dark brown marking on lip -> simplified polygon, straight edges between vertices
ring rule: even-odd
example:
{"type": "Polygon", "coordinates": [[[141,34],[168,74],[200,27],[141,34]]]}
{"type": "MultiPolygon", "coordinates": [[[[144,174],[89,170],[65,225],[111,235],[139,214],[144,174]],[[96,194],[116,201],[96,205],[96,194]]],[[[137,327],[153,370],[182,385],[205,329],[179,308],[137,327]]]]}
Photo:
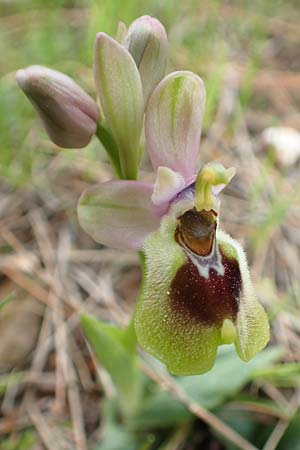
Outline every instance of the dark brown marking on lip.
{"type": "Polygon", "coordinates": [[[230,259],[221,253],[222,261],[225,271],[223,276],[219,274],[216,270],[211,268],[207,279],[200,275],[197,268],[190,259],[178,270],[171,285],[169,298],[171,309],[185,320],[193,323],[221,327],[224,319],[228,318],[235,322],[239,307],[239,298],[242,286],[242,282],[240,270],[236,260],[230,259]]]}
{"type": "Polygon", "coordinates": [[[208,256],[211,252],[215,235],[217,222],[216,221],[216,214],[212,211],[196,211],[196,208],[188,211],[178,219],[179,223],[175,233],[175,240],[181,245],[183,244],[195,254],[199,256],[208,256]]]}

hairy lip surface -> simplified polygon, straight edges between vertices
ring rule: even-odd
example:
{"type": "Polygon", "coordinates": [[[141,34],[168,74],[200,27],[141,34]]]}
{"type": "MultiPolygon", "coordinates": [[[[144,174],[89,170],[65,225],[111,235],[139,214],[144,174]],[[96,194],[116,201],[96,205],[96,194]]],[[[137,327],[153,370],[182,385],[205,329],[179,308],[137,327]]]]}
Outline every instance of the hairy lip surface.
{"type": "Polygon", "coordinates": [[[242,284],[241,273],[237,261],[228,258],[220,251],[224,268],[224,275],[220,275],[215,269],[210,268],[208,278],[201,276],[197,268],[190,259],[178,270],[171,284],[169,298],[171,310],[184,321],[211,326],[221,327],[224,319],[228,318],[235,322],[239,307],[239,300],[242,284]]]}

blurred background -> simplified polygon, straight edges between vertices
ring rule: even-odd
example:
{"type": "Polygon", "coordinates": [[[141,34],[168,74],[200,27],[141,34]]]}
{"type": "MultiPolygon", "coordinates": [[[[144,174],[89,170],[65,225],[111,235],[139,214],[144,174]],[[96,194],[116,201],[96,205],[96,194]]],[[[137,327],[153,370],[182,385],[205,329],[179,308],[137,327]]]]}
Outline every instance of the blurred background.
{"type": "MultiPolygon", "coordinates": [[[[300,5],[299,0],[202,0],[176,2],[169,0],[51,0],[0,0],[0,274],[0,300],[7,302],[0,310],[0,450],[62,450],[66,449],[121,450],[220,450],[229,449],[300,450],[300,363],[300,5]],[[15,70],[33,64],[45,65],[69,74],[95,98],[92,73],[93,43],[96,32],[105,31],[114,37],[119,19],[127,24],[143,13],[155,16],[166,26],[170,43],[169,71],[182,69],[194,71],[203,78],[208,93],[201,146],[201,164],[213,160],[237,169],[236,176],[222,197],[221,227],[245,245],[256,290],[270,317],[272,337],[269,348],[248,365],[242,364],[230,353],[222,353],[214,369],[206,375],[179,380],[170,377],[150,359],[144,366],[152,396],[129,431],[119,423],[112,423],[105,399],[111,396],[113,387],[104,369],[92,359],[78,323],[78,312],[83,310],[120,325],[126,324],[138,293],[141,278],[137,255],[104,248],[92,241],[79,227],[76,216],[76,204],[80,194],[88,185],[110,179],[112,174],[103,150],[96,138],[83,150],[61,150],[49,141],[35,112],[15,83],[15,70]],[[232,444],[229,434],[233,428],[246,439],[239,444],[232,444]],[[222,434],[217,424],[221,422],[229,427],[222,434]],[[193,400],[205,410],[196,410],[193,400]]],[[[146,154],[143,169],[150,170],[146,154]]]]}

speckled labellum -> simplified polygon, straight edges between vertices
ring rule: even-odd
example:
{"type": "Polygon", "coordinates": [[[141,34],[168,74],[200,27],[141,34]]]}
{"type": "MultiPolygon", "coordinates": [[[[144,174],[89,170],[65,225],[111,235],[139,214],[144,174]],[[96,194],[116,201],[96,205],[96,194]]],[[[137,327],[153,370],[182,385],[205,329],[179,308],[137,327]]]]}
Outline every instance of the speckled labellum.
{"type": "Polygon", "coordinates": [[[175,238],[182,247],[188,249],[187,254],[188,258],[186,263],[178,270],[170,286],[170,304],[175,313],[181,314],[192,323],[207,326],[216,326],[221,327],[225,319],[235,322],[237,316],[241,286],[241,275],[237,261],[228,257],[215,246],[216,222],[216,213],[212,211],[200,211],[192,210],[185,213],[180,219],[175,234],[175,238]],[[217,266],[212,263],[216,253],[219,264],[217,266]],[[189,247],[185,244],[188,239],[189,247]]]}
{"type": "Polygon", "coordinates": [[[161,223],[160,229],[150,235],[146,240],[144,248],[146,258],[145,277],[143,287],[136,311],[135,322],[138,339],[145,349],[164,362],[171,373],[179,375],[188,375],[206,372],[213,366],[218,346],[234,343],[241,359],[247,361],[259,350],[264,347],[269,337],[267,318],[262,306],[258,303],[254,294],[244,253],[239,244],[227,235],[218,229],[218,201],[211,187],[225,186],[233,174],[232,170],[227,171],[219,165],[204,166],[195,183],[175,199],[168,213],[161,223]],[[192,203],[186,201],[186,197],[194,199],[192,203]]]}

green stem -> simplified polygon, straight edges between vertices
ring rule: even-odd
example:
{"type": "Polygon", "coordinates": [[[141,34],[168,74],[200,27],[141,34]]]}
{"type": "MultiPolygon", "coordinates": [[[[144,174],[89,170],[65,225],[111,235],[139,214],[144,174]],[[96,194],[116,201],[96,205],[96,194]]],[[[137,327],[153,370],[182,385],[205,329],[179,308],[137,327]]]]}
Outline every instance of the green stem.
{"type": "Polygon", "coordinates": [[[115,171],[118,178],[121,179],[125,179],[125,178],[122,173],[119,155],[119,152],[118,147],[113,137],[110,133],[105,127],[100,124],[98,124],[96,132],[96,135],[104,147],[110,159],[115,171]]]}

